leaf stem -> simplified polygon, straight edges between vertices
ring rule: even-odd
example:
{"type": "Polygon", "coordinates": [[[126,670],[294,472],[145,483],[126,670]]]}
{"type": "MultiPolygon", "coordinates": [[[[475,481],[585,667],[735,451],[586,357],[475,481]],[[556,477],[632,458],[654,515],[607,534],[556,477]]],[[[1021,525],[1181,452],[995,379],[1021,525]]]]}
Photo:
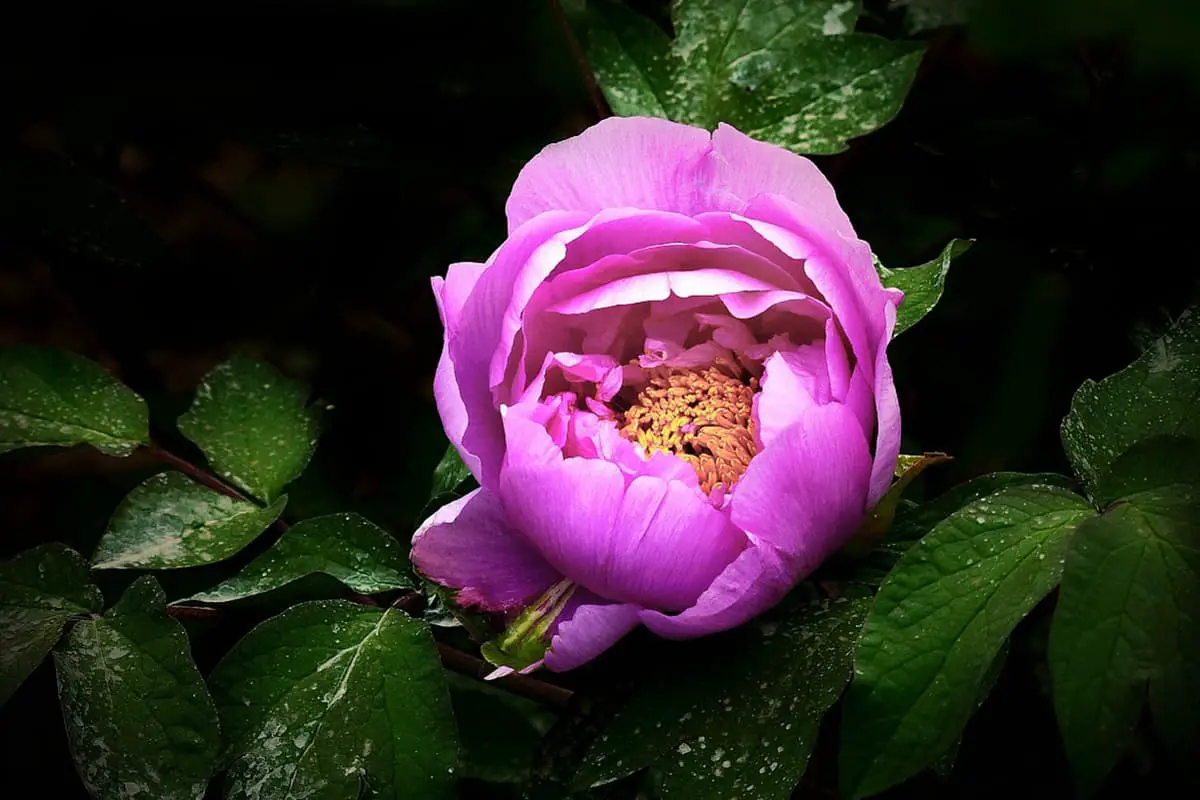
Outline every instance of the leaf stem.
{"type": "MultiPolygon", "coordinates": [[[[568,709],[573,694],[570,690],[523,675],[515,673],[491,682],[513,693],[559,709],[568,709]]],[[[443,643],[439,642],[437,646],[445,667],[461,674],[481,680],[495,669],[492,665],[443,643]]]]}

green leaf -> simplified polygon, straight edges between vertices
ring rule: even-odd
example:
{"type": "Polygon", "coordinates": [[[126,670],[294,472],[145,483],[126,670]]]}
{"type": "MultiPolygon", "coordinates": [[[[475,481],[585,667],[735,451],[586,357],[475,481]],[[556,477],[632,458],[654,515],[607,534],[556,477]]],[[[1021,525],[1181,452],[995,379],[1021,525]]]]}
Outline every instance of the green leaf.
{"type": "MultiPolygon", "coordinates": [[[[975,705],[975,710],[979,709],[985,702],[998,681],[1008,657],[1009,645],[1007,639],[993,659],[982,681],[975,705]]],[[[952,773],[961,742],[961,735],[951,747],[935,760],[931,765],[931,769],[943,777],[947,777],[952,773]]]]}
{"type": "Polygon", "coordinates": [[[731,797],[788,798],[804,772],[823,717],[850,678],[853,643],[868,606],[865,599],[821,603],[793,613],[781,621],[763,620],[721,641],[718,652],[709,644],[706,658],[690,658],[686,670],[662,670],[645,683],[592,746],[575,781],[576,789],[604,784],[653,764],[661,771],[661,796],[702,800],[731,797]]]}
{"type": "Polygon", "coordinates": [[[200,447],[217,473],[254,496],[267,501],[274,500],[284,486],[299,476],[312,456],[321,429],[317,410],[307,405],[308,390],[299,382],[286,378],[270,365],[235,356],[204,377],[192,406],[179,420],[179,430],[200,447]]]}
{"type": "Polygon", "coordinates": [[[435,499],[443,495],[456,493],[460,486],[473,477],[456,449],[451,445],[447,449],[444,455],[435,469],[433,475],[431,494],[431,499],[435,499]]]}
{"type": "Polygon", "coordinates": [[[453,796],[458,741],[441,666],[428,627],[394,610],[380,610],[343,601],[321,601],[298,605],[252,629],[221,661],[209,679],[226,735],[227,798],[280,799],[302,797],[318,799],[355,798],[364,793],[381,798],[436,798],[453,796]]]}
{"type": "Polygon", "coordinates": [[[535,702],[516,696],[490,683],[447,672],[445,676],[448,684],[461,741],[461,777],[497,783],[522,783],[528,778],[539,743],[554,722],[554,715],[535,702]]]}
{"type": "Polygon", "coordinates": [[[98,612],[104,603],[100,592],[90,581],[87,564],[79,554],[60,544],[47,544],[33,548],[0,563],[0,707],[6,702],[55,645],[68,621],[76,615],[98,612]]]}
{"type": "Polygon", "coordinates": [[[107,455],[124,456],[148,440],[148,411],[144,401],[96,363],[67,351],[29,346],[14,346],[0,351],[0,453],[27,447],[89,444],[107,455]]]}
{"type": "Polygon", "coordinates": [[[841,784],[847,796],[858,798],[877,793],[919,772],[952,746],[974,710],[980,688],[990,664],[1014,627],[1058,583],[1064,549],[1071,530],[1095,511],[1079,496],[1047,485],[1009,488],[968,504],[944,519],[902,557],[880,588],[855,656],[856,677],[847,695],[842,725],[841,784]]]}
{"type": "Polygon", "coordinates": [[[101,800],[141,797],[168,800],[200,800],[216,765],[220,739],[215,708],[190,654],[187,636],[180,624],[165,615],[162,590],[151,577],[141,577],[126,592],[119,602],[103,617],[76,622],[54,654],[61,704],[70,747],[78,772],[90,793],[101,800]]]}
{"type": "Polygon", "coordinates": [[[271,525],[281,514],[286,504],[286,496],[281,497],[268,507],[263,508],[252,502],[223,495],[192,481],[181,473],[170,471],[153,475],[129,493],[115,511],[93,557],[93,567],[97,569],[160,569],[189,567],[220,561],[240,551],[271,525]]]}
{"type": "Polygon", "coordinates": [[[897,312],[897,319],[893,336],[897,336],[918,322],[933,309],[942,296],[945,280],[953,260],[965,253],[975,240],[953,239],[946,246],[938,257],[924,264],[902,269],[890,269],[877,262],[876,268],[885,287],[898,289],[904,292],[905,298],[897,312]]]}
{"type": "Polygon", "coordinates": [[[1136,442],[1157,435],[1200,437],[1200,414],[1195,413],[1200,397],[1200,311],[1189,309],[1180,316],[1170,330],[1128,367],[1098,382],[1086,380],[1074,396],[1070,410],[1062,423],[1061,434],[1066,452],[1073,466],[1090,490],[1118,456],[1136,442]]]}
{"type": "MultiPolygon", "coordinates": [[[[1085,794],[1095,791],[1129,745],[1147,697],[1158,734],[1183,763],[1195,756],[1200,740],[1200,612],[1200,482],[1180,483],[1162,467],[1180,454],[1178,445],[1158,439],[1132,449],[1114,464],[1110,483],[1125,483],[1131,490],[1105,513],[1082,524],[1070,542],[1058,604],[1051,628],[1048,656],[1054,702],[1067,754],[1085,794]]],[[[1191,442],[1192,465],[1178,471],[1194,479],[1200,460],[1200,444],[1191,442]]]]}
{"type": "Polygon", "coordinates": [[[293,526],[269,549],[231,578],[206,591],[187,598],[188,602],[221,603],[270,592],[311,574],[322,573],[335,578],[358,594],[370,594],[414,586],[406,554],[394,537],[358,514],[340,513],[305,520],[293,526]]]}
{"type": "Polygon", "coordinates": [[[658,116],[711,129],[723,121],[751,136],[804,153],[835,153],[845,149],[845,141],[880,127],[898,112],[923,53],[921,46],[852,32],[861,4],[834,0],[799,0],[787,4],[772,0],[677,0],[672,5],[674,41],[653,23],[612,0],[590,0],[589,8],[588,54],[600,84],[615,113],[625,116],[642,115],[658,116]]]}

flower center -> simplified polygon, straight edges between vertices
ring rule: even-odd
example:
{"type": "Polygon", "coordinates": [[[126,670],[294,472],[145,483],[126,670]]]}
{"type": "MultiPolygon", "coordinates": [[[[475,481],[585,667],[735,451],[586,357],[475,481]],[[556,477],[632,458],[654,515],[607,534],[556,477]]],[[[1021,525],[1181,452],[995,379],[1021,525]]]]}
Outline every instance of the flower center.
{"type": "Polygon", "coordinates": [[[757,450],[753,429],[752,402],[759,382],[731,361],[723,360],[701,369],[659,367],[646,372],[649,381],[619,420],[619,431],[624,438],[639,443],[648,454],[656,450],[675,455],[692,465],[698,474],[701,489],[708,494],[721,485],[727,489],[744,473],[757,450]]]}

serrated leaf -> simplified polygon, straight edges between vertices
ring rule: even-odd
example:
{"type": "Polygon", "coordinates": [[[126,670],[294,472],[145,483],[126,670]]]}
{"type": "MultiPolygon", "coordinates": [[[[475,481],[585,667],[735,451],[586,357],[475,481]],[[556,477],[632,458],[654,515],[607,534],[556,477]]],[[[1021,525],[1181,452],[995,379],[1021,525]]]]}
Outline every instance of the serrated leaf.
{"type": "Polygon", "coordinates": [[[394,537],[358,514],[340,513],[305,520],[293,526],[269,549],[232,577],[208,591],[192,595],[187,601],[210,603],[228,602],[272,591],[309,575],[323,573],[336,579],[358,594],[370,594],[414,586],[405,552],[394,537]]]}
{"type": "Polygon", "coordinates": [[[442,669],[427,626],[396,611],[373,608],[342,601],[323,601],[300,604],[254,628],[223,658],[209,679],[226,735],[227,798],[265,800],[305,797],[320,800],[358,797],[364,791],[378,798],[436,798],[453,796],[457,740],[442,669]]]}
{"type": "Polygon", "coordinates": [[[179,472],[164,472],[152,476],[130,492],[114,512],[92,560],[95,569],[160,569],[189,567],[220,561],[240,551],[271,525],[283,511],[287,500],[285,495],[266,508],[249,501],[226,496],[194,482],[179,472]]]}
{"type": "Polygon", "coordinates": [[[975,240],[953,239],[946,246],[936,259],[921,265],[900,269],[890,269],[877,262],[876,267],[884,287],[900,289],[906,296],[897,311],[897,318],[893,336],[897,336],[918,322],[933,309],[942,296],[944,286],[952,261],[967,251],[975,240]]]}
{"type": "Polygon", "coordinates": [[[1071,530],[1095,512],[1082,498],[1059,488],[1013,487],[972,502],[947,517],[902,557],[880,588],[855,655],[855,678],[847,695],[843,716],[840,784],[848,797],[858,798],[877,793],[921,771],[955,742],[973,711],[979,689],[993,658],[1018,622],[1057,584],[1062,568],[1062,556],[1071,530]]]}
{"type": "Polygon", "coordinates": [[[0,563],[0,707],[6,702],[56,644],[67,622],[76,615],[98,612],[104,603],[100,591],[91,582],[86,562],[79,554],[60,544],[47,544],[33,548],[0,563]]]}
{"type": "Polygon", "coordinates": [[[107,455],[124,456],[148,440],[148,410],[143,400],[96,363],[67,351],[29,346],[13,346],[0,351],[0,453],[27,447],[89,444],[107,455]]]}
{"type": "Polygon", "coordinates": [[[1200,395],[1200,311],[1189,309],[1180,316],[1167,334],[1156,340],[1150,348],[1126,368],[1098,382],[1087,380],[1077,391],[1061,428],[1063,444],[1072,465],[1090,490],[1120,454],[1137,442],[1158,435],[1200,436],[1200,415],[1195,412],[1200,395]]]}
{"type": "Polygon", "coordinates": [[[254,496],[267,501],[274,500],[282,488],[301,474],[314,452],[320,430],[318,411],[307,404],[308,390],[300,383],[285,377],[270,365],[241,357],[235,357],[217,367],[202,380],[191,408],[179,420],[179,430],[200,447],[217,473],[254,496]]]}
{"type": "Polygon", "coordinates": [[[1190,442],[1191,465],[1166,466],[1181,454],[1176,442],[1153,439],[1132,449],[1114,463],[1108,483],[1129,488],[1116,505],[1080,526],[1070,543],[1058,603],[1051,627],[1048,654],[1053,698],[1066,751],[1085,794],[1095,791],[1130,743],[1147,697],[1160,736],[1185,764],[1200,746],[1200,620],[1200,483],[1178,481],[1171,472],[1194,479],[1200,465],[1200,443],[1190,442]]]}
{"type": "Polygon", "coordinates": [[[613,0],[589,1],[588,56],[614,113],[625,116],[650,115],[709,128],[726,121],[751,136],[803,153],[834,153],[844,149],[846,140],[876,129],[897,114],[923,53],[919,45],[852,33],[860,8],[859,2],[830,0],[677,0],[672,5],[674,41],[653,23],[613,0]]]}
{"type": "Polygon", "coordinates": [[[470,472],[456,449],[451,445],[447,449],[439,463],[435,468],[433,475],[431,493],[431,499],[435,499],[443,495],[456,493],[460,486],[472,477],[470,472]]]}
{"type": "Polygon", "coordinates": [[[854,642],[868,604],[862,599],[827,602],[793,612],[781,620],[761,621],[722,643],[720,651],[689,660],[688,670],[662,672],[640,689],[590,749],[576,780],[576,789],[603,784],[653,764],[661,773],[661,796],[702,800],[731,797],[788,798],[803,774],[823,717],[849,680],[854,642]]]}
{"type": "Polygon", "coordinates": [[[54,654],[61,703],[70,749],[78,772],[91,795],[102,800],[141,797],[169,800],[201,800],[215,768],[220,741],[216,711],[190,654],[187,636],[180,624],[165,615],[163,592],[152,578],[142,577],[128,589],[116,606],[100,618],[76,622],[54,654]]]}

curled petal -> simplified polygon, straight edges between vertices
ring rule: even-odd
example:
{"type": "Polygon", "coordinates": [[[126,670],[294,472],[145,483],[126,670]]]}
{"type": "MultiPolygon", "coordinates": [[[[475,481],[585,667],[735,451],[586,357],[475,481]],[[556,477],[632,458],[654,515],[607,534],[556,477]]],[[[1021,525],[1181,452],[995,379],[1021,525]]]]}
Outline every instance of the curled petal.
{"type": "Polygon", "coordinates": [[[549,648],[544,657],[545,666],[552,671],[566,671],[577,667],[595,658],[639,625],[638,607],[628,604],[606,603],[586,592],[576,592],[595,602],[584,601],[576,607],[570,617],[561,619],[552,635],[549,648]]]}
{"type": "Polygon", "coordinates": [[[519,607],[534,599],[561,577],[511,526],[496,495],[481,487],[443,507],[423,523],[414,535],[411,557],[419,572],[440,584],[458,589],[456,600],[460,605],[480,607],[489,611],[503,611],[519,607]]]}
{"type": "Polygon", "coordinates": [[[768,447],[782,432],[801,421],[815,406],[830,403],[830,383],[823,345],[806,345],[792,351],[774,353],[765,362],[760,392],[754,397],[753,406],[755,433],[761,448],[768,447]]]}
{"type": "Polygon", "coordinates": [[[895,295],[891,295],[885,305],[885,323],[876,357],[874,394],[877,428],[873,468],[871,473],[869,494],[867,500],[868,508],[873,508],[888,490],[894,474],[901,445],[901,420],[898,397],[887,355],[887,346],[894,330],[896,319],[895,295]]]}
{"type": "Polygon", "coordinates": [[[734,490],[731,502],[731,520],[756,540],[768,542],[796,561],[797,576],[804,577],[845,542],[862,521],[866,510],[867,486],[873,463],[861,425],[852,410],[839,403],[811,406],[795,423],[780,433],[751,463],[734,490]]]}

